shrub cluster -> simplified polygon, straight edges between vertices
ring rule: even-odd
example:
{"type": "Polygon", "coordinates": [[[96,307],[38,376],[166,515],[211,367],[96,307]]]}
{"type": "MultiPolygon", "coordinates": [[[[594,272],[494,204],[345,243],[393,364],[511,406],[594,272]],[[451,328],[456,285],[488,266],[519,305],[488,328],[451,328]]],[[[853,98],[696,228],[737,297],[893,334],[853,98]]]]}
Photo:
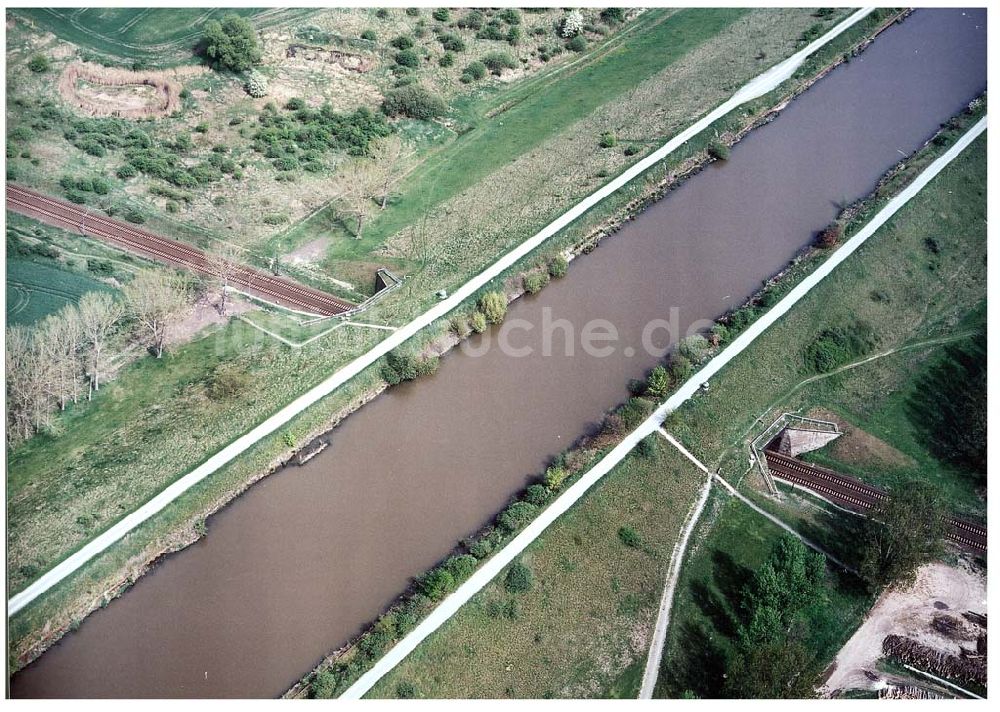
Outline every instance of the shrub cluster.
{"type": "Polygon", "coordinates": [[[440,364],[437,356],[422,358],[418,356],[398,350],[393,350],[386,355],[381,371],[383,378],[391,385],[395,385],[403,381],[413,380],[421,376],[430,374],[435,372],[440,364]]]}
{"type": "Polygon", "coordinates": [[[447,106],[441,98],[418,84],[411,84],[390,90],[386,93],[382,105],[382,111],[389,117],[403,116],[423,120],[429,120],[442,115],[447,111],[447,106]]]}
{"type": "Polygon", "coordinates": [[[517,67],[517,62],[510,53],[502,51],[492,51],[483,56],[482,63],[492,74],[499,76],[504,69],[512,69],[517,67]]]}
{"type": "Polygon", "coordinates": [[[508,306],[506,297],[503,293],[495,291],[484,293],[479,301],[480,310],[488,323],[495,324],[501,323],[505,318],[508,306]]]}
{"type": "Polygon", "coordinates": [[[540,291],[550,280],[550,274],[546,271],[535,270],[524,275],[522,278],[524,289],[530,294],[534,294],[540,291]]]}
{"type": "Polygon", "coordinates": [[[878,339],[874,328],[867,322],[859,320],[847,325],[826,329],[819,333],[803,352],[803,359],[808,370],[818,373],[825,373],[865,356],[877,347],[878,339]]]}

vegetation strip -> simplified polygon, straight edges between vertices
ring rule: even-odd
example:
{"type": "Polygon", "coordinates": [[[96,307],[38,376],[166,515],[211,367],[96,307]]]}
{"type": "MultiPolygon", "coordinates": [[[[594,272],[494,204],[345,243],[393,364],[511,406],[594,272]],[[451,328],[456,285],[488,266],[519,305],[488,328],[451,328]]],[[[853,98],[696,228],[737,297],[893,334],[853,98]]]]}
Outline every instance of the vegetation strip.
{"type": "MultiPolygon", "coordinates": [[[[645,667],[639,695],[639,699],[652,699],[657,680],[676,587],[690,536],[695,527],[706,504],[711,490],[713,475],[708,473],[704,486],[684,525],[681,537],[675,546],[671,559],[659,609],[653,637],[645,667]]],[[[695,464],[701,465],[695,460],[695,464]]]]}
{"type": "Polygon", "coordinates": [[[301,412],[334,391],[387,353],[467,300],[478,290],[606,198],[668,156],[679,147],[735,108],[774,89],[793,74],[809,55],[838,36],[872,12],[870,8],[856,12],[829,32],[743,87],[732,97],[653,153],[624,172],[575,206],[458,289],[453,295],[394,333],[365,354],[357,358],[310,391],[301,396],[209,458],[204,463],[173,483],[145,504],[93,539],[8,600],[8,617],[12,616],[146,520],[162,510],[175,499],[263,438],[285,425],[301,412]]]}
{"type": "MultiPolygon", "coordinates": [[[[658,430],[666,417],[694,395],[700,387],[743,351],[813,288],[861,246],[981,134],[986,130],[987,120],[985,116],[951,147],[882,208],[864,227],[766,313],[750,326],[727,347],[687,381],[652,414],[546,509],[503,549],[490,559],[413,630],[350,687],[341,697],[345,699],[359,699],[432,633],[447,621],[454,613],[510,563],[558,517],[568,509],[632,450],[641,440],[658,430]]],[[[769,519],[789,531],[794,531],[735,491],[726,483],[727,489],[769,519]]]]}

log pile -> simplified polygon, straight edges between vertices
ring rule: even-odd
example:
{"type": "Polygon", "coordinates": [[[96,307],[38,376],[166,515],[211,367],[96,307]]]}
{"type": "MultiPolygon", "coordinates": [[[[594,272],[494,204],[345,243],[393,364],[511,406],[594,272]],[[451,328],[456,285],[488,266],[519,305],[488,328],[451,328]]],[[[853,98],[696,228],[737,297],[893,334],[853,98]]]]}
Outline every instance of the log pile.
{"type": "Polygon", "coordinates": [[[897,635],[890,635],[883,639],[882,649],[885,654],[896,659],[937,676],[965,682],[971,682],[985,686],[987,677],[986,668],[986,660],[984,656],[967,657],[954,655],[930,647],[910,638],[897,635]]]}
{"type": "Polygon", "coordinates": [[[878,699],[948,699],[943,696],[920,687],[912,686],[900,686],[890,685],[879,690],[878,695],[878,699]]]}

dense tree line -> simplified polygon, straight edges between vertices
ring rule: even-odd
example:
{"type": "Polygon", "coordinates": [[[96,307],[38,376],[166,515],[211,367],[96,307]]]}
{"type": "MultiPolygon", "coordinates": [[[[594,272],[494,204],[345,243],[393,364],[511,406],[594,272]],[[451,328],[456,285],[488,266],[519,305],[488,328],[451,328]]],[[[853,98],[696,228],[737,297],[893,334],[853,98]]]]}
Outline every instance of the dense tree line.
{"type": "Polygon", "coordinates": [[[920,380],[908,403],[911,420],[923,434],[936,458],[975,474],[984,484],[986,475],[987,429],[986,332],[984,328],[967,345],[948,347],[943,358],[933,365],[920,380]]]}
{"type": "Polygon", "coordinates": [[[162,356],[168,325],[178,317],[188,303],[187,288],[177,275],[163,271],[143,270],[123,289],[120,299],[107,292],[90,292],[82,296],[78,304],[69,304],[30,327],[20,325],[9,327],[6,332],[7,437],[9,445],[14,445],[41,431],[54,429],[55,414],[86,395],[88,399],[100,388],[109,369],[110,350],[117,337],[123,334],[144,344],[158,358],[162,356]]]}
{"type": "Polygon", "coordinates": [[[811,698],[821,663],[806,641],[811,623],[807,615],[807,608],[825,600],[825,558],[820,554],[811,552],[799,540],[784,534],[765,562],[754,574],[743,590],[741,602],[741,617],[735,650],[729,661],[726,677],[726,691],[731,697],[752,698],[811,698]]]}

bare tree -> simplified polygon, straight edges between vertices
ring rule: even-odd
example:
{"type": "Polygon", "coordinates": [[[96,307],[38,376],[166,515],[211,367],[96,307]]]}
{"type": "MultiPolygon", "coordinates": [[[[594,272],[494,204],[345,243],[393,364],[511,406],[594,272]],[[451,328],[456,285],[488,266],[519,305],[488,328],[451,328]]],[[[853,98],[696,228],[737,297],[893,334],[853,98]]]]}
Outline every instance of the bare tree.
{"type": "Polygon", "coordinates": [[[125,302],[129,312],[137,321],[149,337],[151,349],[155,352],[157,358],[161,357],[168,327],[177,319],[188,302],[186,288],[177,274],[168,271],[153,269],[140,270],[130,283],[122,289],[125,302]]]}
{"type": "Polygon", "coordinates": [[[101,371],[103,367],[102,358],[107,341],[117,326],[123,314],[122,306],[107,292],[89,292],[80,299],[79,310],[82,331],[86,345],[89,351],[88,365],[92,392],[99,389],[101,371]]]}
{"type": "Polygon", "coordinates": [[[7,328],[5,358],[7,397],[7,431],[8,443],[12,445],[29,438],[34,432],[51,425],[52,415],[51,402],[45,388],[45,375],[39,365],[39,356],[36,343],[31,330],[22,325],[7,328]]]}
{"type": "Polygon", "coordinates": [[[376,195],[382,183],[382,179],[373,162],[363,159],[355,159],[345,164],[342,171],[335,178],[338,197],[344,211],[356,219],[355,235],[356,239],[361,239],[365,222],[374,212],[374,204],[372,197],[376,195]]]}
{"type": "Polygon", "coordinates": [[[378,184],[380,209],[385,209],[391,187],[403,176],[404,163],[404,143],[397,133],[373,142],[371,151],[372,165],[378,184]]]}
{"type": "Polygon", "coordinates": [[[218,306],[220,314],[225,315],[226,311],[228,289],[235,276],[241,271],[240,259],[243,251],[242,246],[228,240],[217,243],[212,250],[206,253],[206,260],[207,266],[219,284],[221,291],[220,301],[218,306]]]}
{"type": "Polygon", "coordinates": [[[82,326],[79,311],[75,305],[68,304],[55,314],[48,316],[36,327],[34,337],[37,343],[41,360],[46,364],[45,371],[49,392],[59,405],[60,410],[64,410],[68,401],[77,402],[80,393],[82,368],[79,353],[83,339],[82,326]]]}

